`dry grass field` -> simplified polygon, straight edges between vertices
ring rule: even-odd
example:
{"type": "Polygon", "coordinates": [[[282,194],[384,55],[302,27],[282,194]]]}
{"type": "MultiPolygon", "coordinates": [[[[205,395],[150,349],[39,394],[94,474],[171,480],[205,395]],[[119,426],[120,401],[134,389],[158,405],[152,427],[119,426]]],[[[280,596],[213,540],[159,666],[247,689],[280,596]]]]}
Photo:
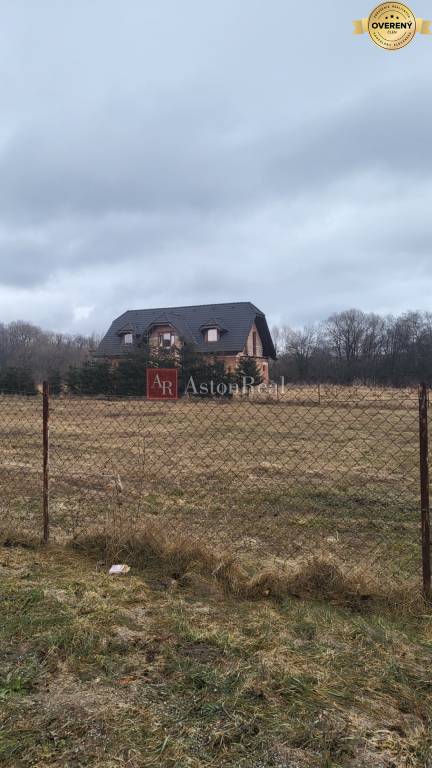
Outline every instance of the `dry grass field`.
{"type": "MultiPolygon", "coordinates": [[[[287,389],[278,402],[274,397],[238,399],[226,402],[181,400],[176,403],[82,398],[51,400],[51,527],[53,539],[61,542],[78,535],[105,532],[121,536],[140,529],[155,517],[173,538],[184,535],[237,554],[250,564],[297,560],[301,556],[325,552],[350,566],[357,565],[390,578],[419,578],[418,400],[416,390],[379,390],[363,388],[304,387],[287,389]]],[[[0,400],[2,520],[15,533],[21,531],[39,536],[41,515],[41,400],[2,396],[0,400]]]]}
{"type": "Polygon", "coordinates": [[[315,402],[316,390],[303,388],[261,401],[151,403],[135,400],[51,399],[51,546],[41,547],[41,401],[33,398],[0,397],[2,539],[0,549],[0,764],[10,768],[146,768],[154,765],[163,768],[432,768],[432,613],[420,596],[417,393],[330,390],[315,402]],[[110,578],[107,567],[114,561],[130,563],[130,574],[110,578]]]}

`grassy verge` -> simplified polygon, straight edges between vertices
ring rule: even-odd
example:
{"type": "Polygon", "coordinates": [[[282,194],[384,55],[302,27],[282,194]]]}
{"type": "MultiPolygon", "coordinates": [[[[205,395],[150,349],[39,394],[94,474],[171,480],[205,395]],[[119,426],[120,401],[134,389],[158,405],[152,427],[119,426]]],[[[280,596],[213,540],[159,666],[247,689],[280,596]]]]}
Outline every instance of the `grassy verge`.
{"type": "Polygon", "coordinates": [[[429,766],[432,759],[432,676],[432,614],[422,605],[404,610],[371,604],[361,613],[358,605],[310,592],[308,599],[280,593],[277,600],[260,593],[247,600],[224,587],[223,580],[185,560],[181,568],[174,557],[146,555],[127,577],[109,577],[99,555],[52,549],[33,549],[8,546],[0,549],[0,656],[0,765],[16,767],[92,766],[99,768],[158,766],[243,766],[285,768],[353,766],[429,766]]]}

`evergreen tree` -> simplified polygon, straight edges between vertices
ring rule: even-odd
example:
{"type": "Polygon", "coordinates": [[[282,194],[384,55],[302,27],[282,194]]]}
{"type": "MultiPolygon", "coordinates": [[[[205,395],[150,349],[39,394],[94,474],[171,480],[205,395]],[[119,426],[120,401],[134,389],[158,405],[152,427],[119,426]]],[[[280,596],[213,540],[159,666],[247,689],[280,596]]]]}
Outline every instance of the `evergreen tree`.
{"type": "Polygon", "coordinates": [[[84,363],[81,368],[70,367],[67,372],[66,383],[68,391],[73,394],[79,394],[94,395],[103,394],[107,395],[113,393],[113,376],[111,364],[105,361],[92,360],[84,363]]]}
{"type": "Polygon", "coordinates": [[[261,371],[254,358],[245,356],[246,357],[241,358],[237,367],[235,374],[236,382],[241,390],[245,387],[254,387],[260,385],[263,381],[261,371]]]}
{"type": "Polygon", "coordinates": [[[110,363],[106,361],[92,360],[85,363],[81,370],[81,393],[91,395],[103,394],[107,395],[113,393],[112,371],[112,367],[110,363]]]}
{"type": "Polygon", "coordinates": [[[210,379],[213,383],[213,390],[212,394],[215,396],[231,397],[232,395],[231,386],[237,382],[235,376],[226,370],[224,362],[216,358],[209,363],[209,369],[210,379]]]}
{"type": "Polygon", "coordinates": [[[230,396],[229,385],[235,382],[233,376],[226,371],[224,363],[216,358],[212,359],[200,352],[195,345],[186,343],[182,348],[180,352],[179,365],[180,370],[179,385],[179,391],[190,395],[207,396],[230,396]]]}
{"type": "Polygon", "coordinates": [[[8,367],[2,370],[0,377],[0,390],[4,393],[31,395],[36,395],[38,392],[35,382],[31,374],[27,369],[8,367]]]}
{"type": "Polygon", "coordinates": [[[118,363],[117,367],[112,370],[112,381],[114,393],[119,396],[146,396],[146,390],[147,368],[172,368],[178,366],[178,362],[170,350],[163,350],[155,349],[142,342],[136,349],[130,351],[128,355],[118,363]]]}
{"type": "Polygon", "coordinates": [[[74,394],[79,394],[81,391],[81,368],[74,366],[69,366],[66,376],[66,386],[69,393],[74,394]]]}
{"type": "Polygon", "coordinates": [[[186,342],[180,349],[179,360],[179,390],[182,394],[187,391],[193,394],[193,389],[198,387],[209,379],[209,373],[207,364],[202,354],[195,344],[186,342]]]}
{"type": "Polygon", "coordinates": [[[144,396],[146,393],[146,372],[148,360],[146,355],[138,352],[119,362],[118,366],[112,370],[112,376],[113,390],[116,396],[144,396]]]}
{"type": "Polygon", "coordinates": [[[110,394],[121,397],[146,395],[147,368],[177,368],[179,373],[179,392],[204,396],[229,396],[231,393],[229,388],[236,380],[235,376],[227,372],[222,361],[210,358],[199,351],[195,344],[185,343],[175,354],[170,350],[156,349],[143,344],[132,351],[114,366],[106,361],[88,361],[80,368],[69,368],[66,379],[68,392],[79,394],[110,394]]]}
{"type": "Polygon", "coordinates": [[[62,391],[62,379],[59,369],[54,369],[49,371],[47,379],[49,387],[50,394],[55,395],[60,395],[62,391]]]}

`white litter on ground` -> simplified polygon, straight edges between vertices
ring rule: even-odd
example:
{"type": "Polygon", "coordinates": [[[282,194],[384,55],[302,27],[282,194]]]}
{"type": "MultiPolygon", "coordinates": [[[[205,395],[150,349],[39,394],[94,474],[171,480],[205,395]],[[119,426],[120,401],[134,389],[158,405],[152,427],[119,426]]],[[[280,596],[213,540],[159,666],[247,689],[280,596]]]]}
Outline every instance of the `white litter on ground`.
{"type": "Polygon", "coordinates": [[[112,565],[109,571],[110,576],[111,575],[118,574],[125,574],[129,572],[131,567],[126,564],[115,564],[113,565],[112,565]]]}

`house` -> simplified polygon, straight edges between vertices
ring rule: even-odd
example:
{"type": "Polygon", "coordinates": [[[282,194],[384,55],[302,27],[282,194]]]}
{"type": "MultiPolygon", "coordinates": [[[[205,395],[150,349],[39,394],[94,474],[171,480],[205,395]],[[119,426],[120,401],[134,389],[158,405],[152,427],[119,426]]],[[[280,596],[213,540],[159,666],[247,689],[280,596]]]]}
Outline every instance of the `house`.
{"type": "Polygon", "coordinates": [[[116,362],[120,360],[141,343],[146,342],[151,346],[168,351],[179,349],[183,343],[192,343],[206,356],[223,361],[228,371],[234,371],[238,365],[239,359],[245,356],[253,357],[261,370],[264,382],[269,382],[269,360],[275,358],[276,353],[264,313],[250,302],[227,303],[154,309],[129,310],[114,320],[96,351],[96,356],[116,362]]]}

